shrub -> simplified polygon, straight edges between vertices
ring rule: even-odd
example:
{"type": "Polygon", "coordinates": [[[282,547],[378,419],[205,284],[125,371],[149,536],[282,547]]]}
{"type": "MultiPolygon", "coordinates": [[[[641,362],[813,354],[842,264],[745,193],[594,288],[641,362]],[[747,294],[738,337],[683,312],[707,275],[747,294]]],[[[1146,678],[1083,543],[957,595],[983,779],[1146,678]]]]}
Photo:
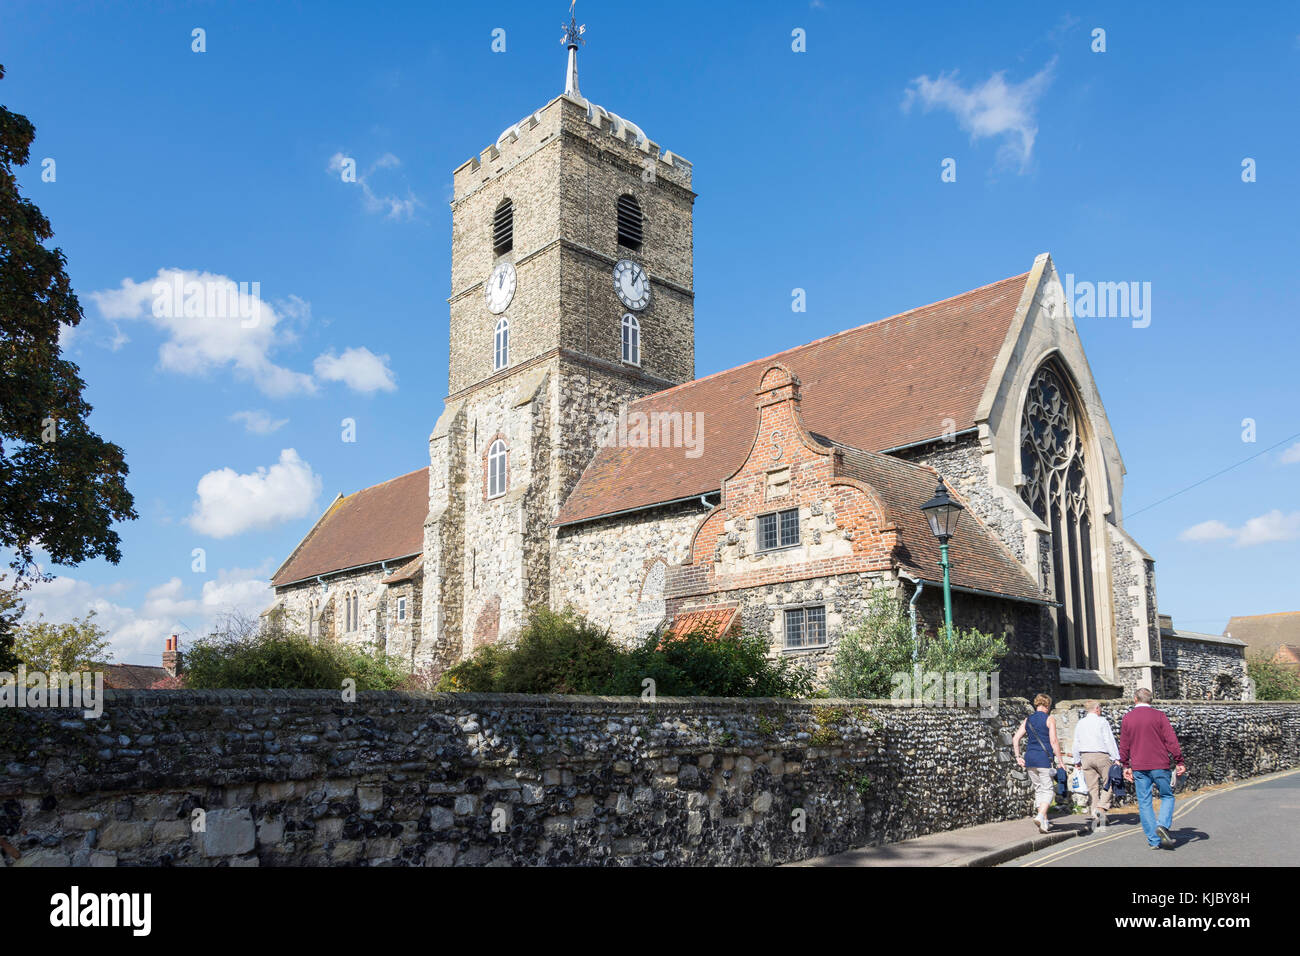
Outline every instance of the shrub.
{"type": "Polygon", "coordinates": [[[399,658],[389,657],[374,650],[326,642],[317,642],[297,634],[270,631],[243,636],[213,636],[201,638],[192,644],[186,656],[184,682],[186,687],[200,689],[240,689],[263,688],[294,689],[340,689],[345,679],[354,679],[358,690],[383,690],[396,688],[405,678],[406,672],[399,658]]]}
{"type": "Polygon", "coordinates": [[[915,664],[924,671],[950,673],[995,671],[1008,650],[1005,639],[973,629],[955,628],[950,640],[943,633],[924,643],[913,660],[913,642],[910,619],[901,600],[894,594],[881,592],[873,596],[862,622],[840,638],[828,681],[831,696],[888,699],[894,688],[894,674],[911,672],[915,664]]]}
{"type": "Polygon", "coordinates": [[[1300,672],[1275,663],[1268,657],[1256,654],[1247,659],[1247,674],[1255,682],[1255,695],[1257,700],[1300,700],[1300,672]]]}
{"type": "Polygon", "coordinates": [[[660,633],[651,634],[637,647],[623,654],[607,692],[622,695],[640,695],[646,678],[654,680],[655,694],[661,696],[778,697],[805,697],[812,692],[813,674],[787,657],[774,660],[768,656],[768,641],[759,635],[718,637],[710,630],[701,630],[666,641],[660,633]]]}

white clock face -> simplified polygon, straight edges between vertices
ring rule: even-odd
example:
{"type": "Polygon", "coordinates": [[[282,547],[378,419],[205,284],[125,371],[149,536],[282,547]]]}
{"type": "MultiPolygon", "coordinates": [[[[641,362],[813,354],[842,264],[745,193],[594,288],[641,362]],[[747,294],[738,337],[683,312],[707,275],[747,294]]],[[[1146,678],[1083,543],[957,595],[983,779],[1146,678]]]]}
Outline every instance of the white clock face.
{"type": "Polygon", "coordinates": [[[516,274],[513,264],[509,262],[502,262],[493,270],[485,288],[485,296],[487,307],[492,314],[499,314],[504,312],[511,302],[516,288],[516,274]]]}
{"type": "Polygon", "coordinates": [[[638,311],[643,309],[650,303],[651,289],[649,277],[641,266],[629,259],[622,259],[617,262],[613,271],[614,286],[617,296],[627,308],[638,311]]]}

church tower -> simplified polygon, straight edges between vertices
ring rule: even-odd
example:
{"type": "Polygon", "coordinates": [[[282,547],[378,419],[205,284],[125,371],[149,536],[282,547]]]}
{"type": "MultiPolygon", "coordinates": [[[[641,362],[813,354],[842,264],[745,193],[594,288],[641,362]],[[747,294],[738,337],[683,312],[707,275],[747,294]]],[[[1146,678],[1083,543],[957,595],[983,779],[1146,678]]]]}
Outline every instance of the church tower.
{"type": "Polygon", "coordinates": [[[692,177],[690,164],[647,138],[638,126],[587,100],[578,89],[577,56],[584,29],[571,20],[563,34],[569,56],[564,93],[501,133],[494,143],[455,170],[452,206],[449,395],[430,439],[430,509],[425,528],[422,656],[443,668],[520,627],[529,607],[549,603],[555,535],[550,523],[595,453],[602,431],[623,403],[694,378],[692,177]]]}

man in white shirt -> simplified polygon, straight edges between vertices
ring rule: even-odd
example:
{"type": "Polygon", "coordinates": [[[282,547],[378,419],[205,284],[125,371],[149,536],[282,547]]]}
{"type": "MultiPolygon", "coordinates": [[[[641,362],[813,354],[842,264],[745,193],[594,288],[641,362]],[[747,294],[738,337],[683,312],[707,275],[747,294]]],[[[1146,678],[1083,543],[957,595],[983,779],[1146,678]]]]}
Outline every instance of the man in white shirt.
{"type": "Polygon", "coordinates": [[[1106,825],[1105,811],[1110,807],[1111,792],[1104,788],[1109,778],[1110,767],[1119,763],[1118,747],[1110,725],[1101,715],[1101,706],[1099,702],[1090,700],[1085,703],[1085,712],[1075,729],[1072,751],[1075,763],[1081,766],[1089,788],[1090,798],[1090,829],[1106,825]]]}

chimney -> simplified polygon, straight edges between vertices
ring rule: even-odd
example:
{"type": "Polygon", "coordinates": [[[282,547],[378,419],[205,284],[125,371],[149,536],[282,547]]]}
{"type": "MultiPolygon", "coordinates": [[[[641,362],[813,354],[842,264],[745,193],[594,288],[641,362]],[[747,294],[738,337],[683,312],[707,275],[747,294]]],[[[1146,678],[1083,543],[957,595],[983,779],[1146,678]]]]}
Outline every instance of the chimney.
{"type": "Polygon", "coordinates": [[[162,665],[170,677],[177,677],[183,668],[183,659],[179,649],[179,636],[174,634],[166,639],[166,647],[162,656],[162,665]]]}

